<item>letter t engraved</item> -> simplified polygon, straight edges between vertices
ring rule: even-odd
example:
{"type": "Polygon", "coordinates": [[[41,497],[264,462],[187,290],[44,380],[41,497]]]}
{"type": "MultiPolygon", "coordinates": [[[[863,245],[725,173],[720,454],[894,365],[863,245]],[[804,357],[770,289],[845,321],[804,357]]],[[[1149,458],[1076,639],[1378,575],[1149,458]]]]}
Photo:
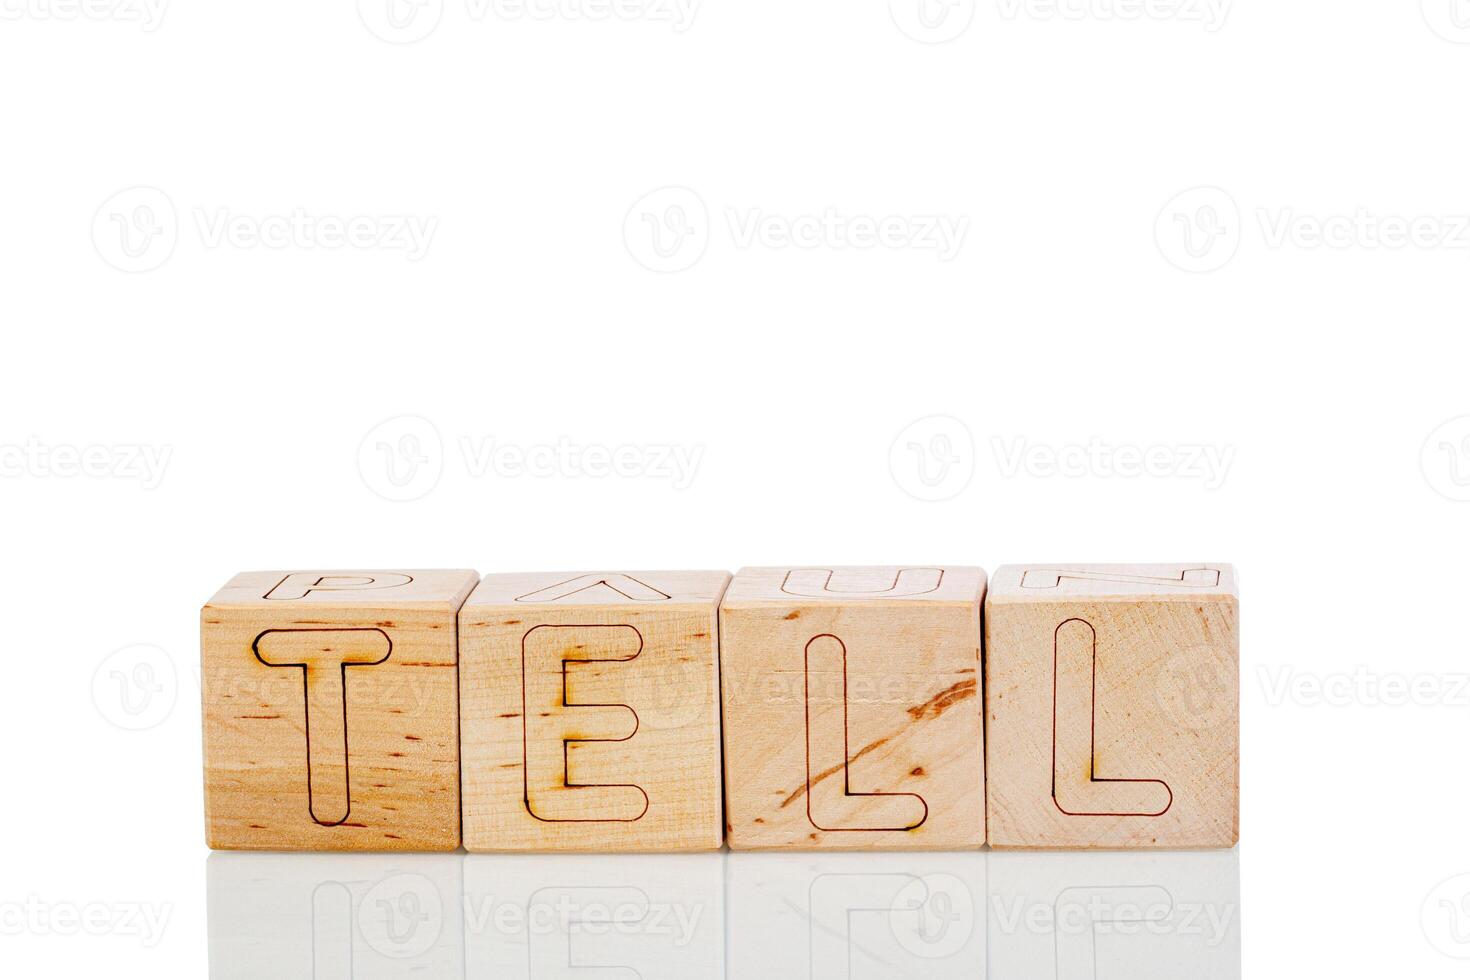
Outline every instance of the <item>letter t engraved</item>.
{"type": "Polygon", "coordinates": [[[346,628],[338,629],[290,629],[268,630],[257,636],[252,647],[258,662],[273,668],[296,668],[302,670],[308,782],[308,807],[312,820],[324,826],[337,826],[347,821],[351,808],[350,753],[346,670],[350,667],[372,666],[385,662],[391,654],[392,642],[384,631],[374,628],[346,628]]]}

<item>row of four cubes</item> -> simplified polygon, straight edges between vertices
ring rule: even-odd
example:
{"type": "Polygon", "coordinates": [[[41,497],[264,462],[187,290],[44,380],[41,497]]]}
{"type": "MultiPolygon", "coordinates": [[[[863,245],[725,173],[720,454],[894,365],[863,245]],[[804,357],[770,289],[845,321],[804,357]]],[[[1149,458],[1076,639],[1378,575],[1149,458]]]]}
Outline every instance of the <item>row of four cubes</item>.
{"type": "Polygon", "coordinates": [[[769,567],[724,571],[491,574],[446,570],[261,572],[236,575],[202,610],[202,654],[207,838],[215,848],[332,850],[645,851],[800,848],[1229,847],[1238,839],[1238,588],[1229,564],[1002,566],[990,580],[975,566],[769,567]]]}

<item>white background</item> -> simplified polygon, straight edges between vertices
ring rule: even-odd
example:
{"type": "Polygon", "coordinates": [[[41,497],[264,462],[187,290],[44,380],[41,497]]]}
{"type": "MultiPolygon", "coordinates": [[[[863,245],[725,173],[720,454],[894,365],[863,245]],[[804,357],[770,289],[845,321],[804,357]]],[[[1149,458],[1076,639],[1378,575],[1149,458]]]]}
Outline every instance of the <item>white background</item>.
{"type": "Polygon", "coordinates": [[[623,3],[614,8],[428,0],[390,12],[383,1],[230,4],[0,0],[0,254],[6,368],[0,403],[6,629],[0,957],[10,972],[200,977],[206,965],[196,608],[236,570],[291,567],[664,568],[820,563],[1232,560],[1243,573],[1243,839],[1240,860],[1244,974],[1460,976],[1470,952],[1470,877],[1470,856],[1463,754],[1470,709],[1464,616],[1470,460],[1464,299],[1470,252],[1463,97],[1470,74],[1470,7],[1462,0],[1323,4],[1172,0],[993,0],[623,3]],[[167,903],[172,918],[152,946],[117,928],[73,936],[14,917],[26,904],[167,903]]]}

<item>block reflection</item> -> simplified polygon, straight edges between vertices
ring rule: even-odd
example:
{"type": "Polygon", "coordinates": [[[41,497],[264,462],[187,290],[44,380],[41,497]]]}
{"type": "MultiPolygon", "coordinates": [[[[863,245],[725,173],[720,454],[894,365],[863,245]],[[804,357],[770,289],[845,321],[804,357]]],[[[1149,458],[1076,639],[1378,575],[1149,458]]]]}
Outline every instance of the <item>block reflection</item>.
{"type": "Polygon", "coordinates": [[[216,853],[208,858],[210,977],[330,980],[409,977],[614,978],[959,978],[1081,980],[1093,978],[1239,980],[1241,965],[1238,851],[1218,852],[749,853],[690,855],[373,855],[216,853]]]}

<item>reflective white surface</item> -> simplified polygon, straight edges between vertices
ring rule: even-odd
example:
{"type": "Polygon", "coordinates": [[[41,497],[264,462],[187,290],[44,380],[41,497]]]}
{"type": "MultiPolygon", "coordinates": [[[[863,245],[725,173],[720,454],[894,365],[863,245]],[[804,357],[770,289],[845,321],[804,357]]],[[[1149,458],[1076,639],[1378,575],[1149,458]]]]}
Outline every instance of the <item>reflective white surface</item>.
{"type": "Polygon", "coordinates": [[[214,853],[208,857],[209,976],[215,979],[447,977],[572,978],[975,978],[1095,978],[1224,980],[1241,977],[1239,853],[1234,852],[721,854],[644,856],[362,855],[214,853]]]}

